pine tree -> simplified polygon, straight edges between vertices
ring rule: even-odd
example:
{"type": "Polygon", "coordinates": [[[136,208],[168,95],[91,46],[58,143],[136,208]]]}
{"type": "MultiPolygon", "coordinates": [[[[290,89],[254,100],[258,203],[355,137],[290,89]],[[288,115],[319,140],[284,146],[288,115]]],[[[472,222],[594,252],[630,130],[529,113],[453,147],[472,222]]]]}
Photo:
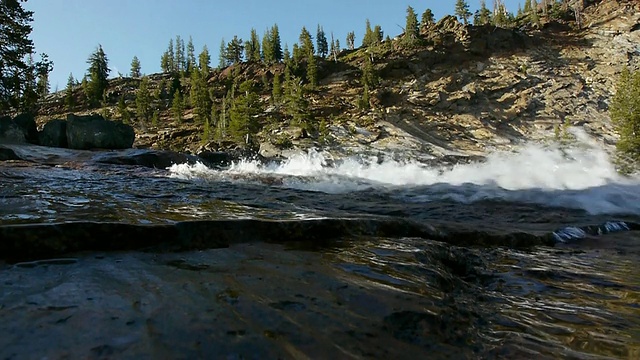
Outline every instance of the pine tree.
{"type": "Polygon", "coordinates": [[[35,65],[35,70],[37,77],[37,84],[36,86],[38,97],[41,98],[45,97],[50,92],[49,74],[53,69],[53,64],[48,60],[48,56],[45,54],[41,54],[41,61],[35,65]]]}
{"type": "Polygon", "coordinates": [[[184,40],[177,34],[175,44],[175,56],[174,71],[181,73],[185,71],[186,66],[186,62],[185,49],[184,40]]]}
{"type": "Polygon", "coordinates": [[[469,6],[466,0],[458,0],[456,1],[455,10],[455,14],[459,19],[463,21],[465,25],[468,25],[468,21],[470,16],[472,15],[469,9],[469,6]]]}
{"type": "Polygon", "coordinates": [[[362,74],[361,83],[371,88],[375,88],[379,83],[379,78],[374,68],[370,57],[365,57],[364,66],[362,70],[362,74]]]}
{"type": "Polygon", "coordinates": [[[226,61],[229,64],[237,64],[243,61],[243,57],[244,45],[242,39],[235,35],[234,35],[233,39],[228,43],[225,51],[226,61]]]}
{"type": "Polygon", "coordinates": [[[380,25],[375,25],[373,30],[373,34],[374,44],[377,45],[381,44],[384,38],[384,33],[380,25]]]}
{"type": "Polygon", "coordinates": [[[363,88],[363,92],[362,95],[358,101],[358,108],[362,110],[366,110],[370,109],[370,101],[369,88],[367,84],[365,84],[363,88]]]}
{"type": "Polygon", "coordinates": [[[174,94],[172,101],[171,112],[173,118],[177,123],[181,123],[183,118],[184,108],[184,100],[180,91],[176,91],[174,94]]]}
{"type": "Polygon", "coordinates": [[[124,95],[121,95],[118,102],[118,107],[117,105],[119,115],[123,123],[127,124],[130,122],[131,116],[131,115],[126,105],[124,95]]]}
{"type": "Polygon", "coordinates": [[[347,35],[346,39],[347,49],[350,50],[354,50],[355,48],[355,32],[349,32],[347,35]]]}
{"type": "Polygon", "coordinates": [[[435,18],[433,13],[431,9],[427,8],[422,15],[421,20],[421,25],[423,28],[427,28],[435,24],[435,18]]]}
{"type": "Polygon", "coordinates": [[[312,36],[311,35],[307,29],[303,26],[301,33],[299,37],[300,50],[303,55],[303,57],[307,57],[311,54],[312,56],[315,52],[312,36]]]}
{"type": "Polygon", "coordinates": [[[256,30],[252,28],[250,35],[250,40],[246,42],[245,47],[246,56],[245,57],[248,62],[256,62],[260,61],[261,57],[261,47],[260,40],[258,37],[256,30]]]}
{"type": "Polygon", "coordinates": [[[161,65],[160,65],[162,73],[170,73],[172,70],[170,63],[169,53],[166,51],[162,54],[161,59],[161,65]]]}
{"type": "Polygon", "coordinates": [[[491,23],[492,21],[492,16],[491,11],[487,8],[485,0],[481,0],[481,5],[474,18],[474,25],[478,26],[487,25],[491,23]]]}
{"type": "MultiPolygon", "coordinates": [[[[17,109],[22,101],[21,98],[25,92],[26,81],[25,77],[30,73],[33,74],[34,68],[30,68],[25,59],[29,54],[33,54],[34,48],[30,35],[32,28],[30,24],[33,19],[33,12],[25,10],[22,6],[22,1],[17,1],[0,1],[0,115],[5,111],[12,109],[17,109]]],[[[37,65],[34,62],[32,66],[37,65]]]]}
{"type": "Polygon", "coordinates": [[[167,55],[167,64],[169,71],[166,72],[177,72],[176,67],[176,58],[174,48],[174,44],[173,39],[170,39],[166,53],[167,55]]]}
{"type": "Polygon", "coordinates": [[[307,69],[306,73],[307,77],[307,80],[311,89],[315,89],[317,87],[318,83],[318,74],[317,61],[313,53],[309,53],[307,59],[307,69]]]}
{"type": "Polygon", "coordinates": [[[322,27],[318,24],[317,29],[316,42],[317,48],[317,52],[318,56],[325,58],[329,52],[328,44],[327,40],[326,35],[322,27]]]}
{"type": "Polygon", "coordinates": [[[139,59],[135,56],[134,56],[131,62],[131,66],[130,75],[133,78],[139,78],[141,75],[141,65],[139,59]]]}
{"type": "Polygon", "coordinates": [[[282,95],[282,87],[281,83],[280,76],[279,74],[275,74],[273,79],[272,90],[272,99],[273,103],[277,104],[281,101],[282,95]]]}
{"type": "Polygon", "coordinates": [[[228,62],[226,43],[224,39],[225,38],[222,38],[219,50],[219,68],[221,69],[226,67],[230,65],[230,63],[228,62]]]}
{"type": "Polygon", "coordinates": [[[617,84],[617,89],[612,101],[610,108],[610,113],[611,119],[620,138],[616,145],[617,150],[619,154],[625,161],[623,171],[628,172],[635,169],[640,161],[640,71],[631,72],[625,66],[617,84]]]}
{"type": "Polygon", "coordinates": [[[192,38],[193,37],[189,36],[189,40],[186,47],[186,68],[185,70],[188,74],[196,68],[195,48],[193,42],[192,38]]]}
{"type": "Polygon", "coordinates": [[[375,43],[373,31],[371,27],[370,19],[366,19],[365,31],[362,44],[362,47],[369,47],[373,45],[375,43]]]}
{"type": "Polygon", "coordinates": [[[229,125],[229,132],[233,139],[238,143],[248,143],[253,135],[259,130],[259,124],[256,117],[261,111],[259,100],[259,96],[254,92],[252,81],[248,80],[242,83],[239,88],[240,94],[233,100],[233,104],[229,113],[230,120],[229,125]]]}
{"type": "Polygon", "coordinates": [[[142,79],[140,83],[139,88],[136,93],[136,104],[137,114],[138,120],[144,123],[148,123],[149,119],[152,114],[152,108],[151,106],[152,102],[151,95],[149,89],[149,78],[145,76],[142,79]]]}
{"type": "Polygon", "coordinates": [[[407,15],[406,16],[405,33],[403,38],[403,42],[407,45],[413,45],[419,42],[419,24],[417,18],[417,14],[411,6],[408,6],[406,11],[407,15]]]}
{"type": "Polygon", "coordinates": [[[538,10],[538,5],[536,0],[530,0],[531,4],[531,8],[530,19],[531,22],[536,25],[540,25],[540,23],[537,8],[538,10]]]}
{"type": "Polygon", "coordinates": [[[90,56],[87,62],[89,64],[88,75],[88,99],[93,106],[97,105],[102,99],[108,86],[108,75],[110,71],[108,67],[108,59],[101,45],[99,45],[95,52],[90,56]]]}
{"type": "Polygon", "coordinates": [[[281,40],[278,25],[274,24],[271,29],[271,34],[273,53],[276,62],[281,62],[283,59],[283,53],[281,44],[281,40]]]}
{"type": "Polygon", "coordinates": [[[198,61],[199,69],[199,70],[205,74],[209,74],[210,68],[210,64],[211,58],[208,49],[206,45],[204,45],[202,50],[198,57],[199,63],[198,61]]]}
{"type": "Polygon", "coordinates": [[[199,71],[193,71],[191,75],[191,90],[190,97],[196,118],[200,123],[204,123],[206,119],[210,116],[212,103],[209,94],[207,80],[205,76],[199,71]]]}
{"type": "Polygon", "coordinates": [[[76,82],[74,78],[72,73],[70,73],[67,84],[65,90],[65,104],[67,108],[68,111],[70,112],[74,110],[75,102],[73,91],[76,82]]]}
{"type": "Polygon", "coordinates": [[[291,124],[300,126],[306,129],[309,127],[310,116],[308,108],[309,104],[305,97],[304,87],[300,86],[300,81],[295,77],[288,75],[285,71],[285,113],[291,117],[291,124]]]}

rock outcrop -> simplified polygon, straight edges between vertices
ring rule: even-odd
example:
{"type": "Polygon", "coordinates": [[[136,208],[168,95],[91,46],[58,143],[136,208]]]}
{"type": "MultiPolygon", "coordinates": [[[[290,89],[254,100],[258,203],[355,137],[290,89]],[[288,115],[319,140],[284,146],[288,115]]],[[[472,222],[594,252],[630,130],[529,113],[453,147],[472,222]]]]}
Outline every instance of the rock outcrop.
{"type": "Polygon", "coordinates": [[[67,118],[66,134],[68,147],[72,149],[122,149],[131,148],[135,139],[135,133],[132,127],[119,121],[113,121],[107,120],[98,115],[78,116],[70,113],[67,118]]]}
{"type": "Polygon", "coordinates": [[[42,130],[39,134],[39,139],[40,145],[44,146],[65,148],[68,146],[66,133],[67,129],[67,121],[60,119],[55,119],[50,121],[45,124],[42,130]]]}
{"type": "Polygon", "coordinates": [[[25,134],[21,128],[14,122],[12,118],[8,116],[3,116],[5,117],[0,117],[0,142],[21,143],[26,142],[25,134]]]}

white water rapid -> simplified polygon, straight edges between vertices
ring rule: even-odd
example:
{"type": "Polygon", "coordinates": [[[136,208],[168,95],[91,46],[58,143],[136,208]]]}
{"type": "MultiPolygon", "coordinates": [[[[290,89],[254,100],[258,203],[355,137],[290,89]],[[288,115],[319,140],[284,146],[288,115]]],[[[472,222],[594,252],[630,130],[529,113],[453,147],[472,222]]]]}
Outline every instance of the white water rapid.
{"type": "Polygon", "coordinates": [[[400,161],[390,159],[353,157],[344,159],[332,159],[326,154],[314,151],[300,154],[280,163],[263,164],[257,161],[243,161],[234,164],[224,171],[210,169],[201,164],[191,165],[174,165],[169,169],[172,177],[183,179],[205,179],[217,181],[236,181],[257,182],[294,189],[332,193],[344,193],[369,189],[390,192],[411,202],[425,202],[446,199],[464,202],[472,202],[482,200],[499,200],[583,209],[592,214],[640,214],[640,177],[623,177],[617,173],[608,154],[585,134],[579,131],[573,131],[578,141],[576,145],[567,149],[537,144],[528,144],[513,152],[496,152],[489,155],[485,162],[443,167],[428,166],[411,159],[400,161]]]}

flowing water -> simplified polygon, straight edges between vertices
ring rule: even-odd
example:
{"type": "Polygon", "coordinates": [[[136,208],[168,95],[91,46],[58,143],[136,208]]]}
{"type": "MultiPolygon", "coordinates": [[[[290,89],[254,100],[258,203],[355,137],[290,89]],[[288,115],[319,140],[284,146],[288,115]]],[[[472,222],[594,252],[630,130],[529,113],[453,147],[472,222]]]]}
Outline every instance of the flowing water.
{"type": "Polygon", "coordinates": [[[480,163],[440,166],[390,153],[337,159],[321,151],[310,151],[281,162],[240,161],[220,170],[199,163],[177,164],[167,169],[109,165],[93,161],[93,153],[58,151],[29,162],[0,162],[0,244],[5,262],[0,269],[0,357],[5,358],[44,357],[164,357],[295,358],[336,356],[340,358],[519,358],[640,359],[640,193],[640,179],[618,176],[607,154],[578,133],[581,143],[569,149],[529,144],[513,152],[496,152],[480,163]],[[181,239],[176,253],[172,238],[181,239]]]}

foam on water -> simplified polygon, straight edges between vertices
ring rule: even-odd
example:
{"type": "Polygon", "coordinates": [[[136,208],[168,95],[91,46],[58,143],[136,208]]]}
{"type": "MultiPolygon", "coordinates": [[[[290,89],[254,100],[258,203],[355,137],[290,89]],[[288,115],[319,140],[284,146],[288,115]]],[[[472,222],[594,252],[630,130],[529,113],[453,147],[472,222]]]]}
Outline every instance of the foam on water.
{"type": "Polygon", "coordinates": [[[409,201],[420,202],[448,199],[465,202],[493,199],[533,203],[583,209],[595,214],[602,213],[625,213],[640,214],[640,180],[636,177],[623,177],[617,173],[608,154],[583,132],[573,131],[578,141],[576,146],[566,149],[538,144],[528,144],[513,152],[497,152],[490,154],[484,162],[458,165],[449,168],[428,166],[412,159],[401,161],[376,157],[354,157],[336,160],[321,152],[311,151],[294,156],[284,162],[264,164],[257,161],[242,161],[223,171],[213,170],[201,165],[176,165],[170,168],[171,176],[184,179],[201,178],[215,180],[256,181],[290,188],[331,193],[353,192],[371,188],[390,191],[404,197],[409,201]]]}

